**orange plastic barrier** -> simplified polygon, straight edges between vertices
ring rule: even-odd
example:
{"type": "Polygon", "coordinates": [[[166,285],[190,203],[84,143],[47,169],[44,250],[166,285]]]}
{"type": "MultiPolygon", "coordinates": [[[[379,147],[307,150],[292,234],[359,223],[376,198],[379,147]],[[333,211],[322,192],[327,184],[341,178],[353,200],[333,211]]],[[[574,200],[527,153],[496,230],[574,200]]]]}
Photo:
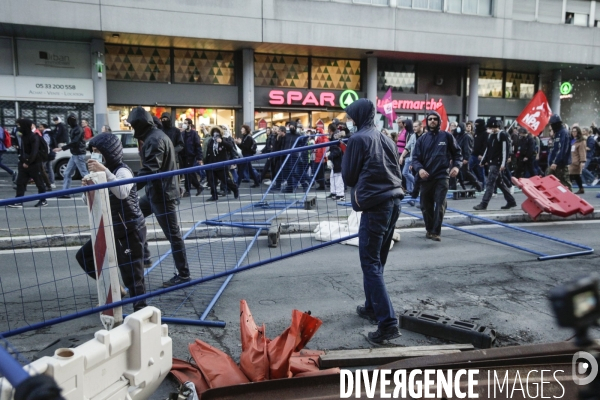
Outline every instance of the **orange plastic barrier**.
{"type": "Polygon", "coordinates": [[[267,345],[269,341],[266,337],[266,328],[263,323],[261,330],[257,327],[245,299],[240,301],[240,324],[242,351],[240,358],[240,368],[250,381],[255,382],[263,381],[269,379],[269,360],[267,352],[267,345]]]}
{"type": "Polygon", "coordinates": [[[180,384],[190,381],[194,383],[197,393],[199,394],[209,389],[209,386],[199,369],[196,365],[192,365],[186,361],[175,358],[173,358],[172,368],[170,372],[173,374],[180,384]]]}
{"type": "Polygon", "coordinates": [[[195,342],[189,345],[189,350],[194,360],[200,369],[210,388],[214,388],[239,384],[244,383],[249,383],[248,379],[238,367],[236,363],[225,353],[197,339],[195,342]]]}
{"type": "Polygon", "coordinates": [[[523,178],[520,179],[512,178],[513,183],[521,189],[528,199],[522,205],[522,209],[530,215],[534,221],[542,212],[546,212],[563,217],[567,217],[579,213],[586,215],[592,213],[594,210],[593,206],[563,186],[555,176],[551,175],[544,177],[535,176],[529,179],[523,178]]]}

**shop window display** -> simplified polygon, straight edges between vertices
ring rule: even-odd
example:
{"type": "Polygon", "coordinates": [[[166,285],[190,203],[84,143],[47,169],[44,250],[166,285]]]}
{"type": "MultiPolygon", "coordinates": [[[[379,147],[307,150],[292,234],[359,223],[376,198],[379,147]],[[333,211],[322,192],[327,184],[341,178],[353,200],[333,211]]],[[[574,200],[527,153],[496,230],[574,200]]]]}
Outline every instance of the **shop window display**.
{"type": "MultiPolygon", "coordinates": [[[[108,112],[109,115],[108,120],[108,124],[113,131],[126,130],[132,130],[131,126],[126,122],[130,111],[134,106],[114,106],[108,105],[108,112]]],[[[163,112],[171,112],[171,107],[163,107],[143,106],[144,109],[149,112],[154,116],[160,117],[163,112]]]]}
{"type": "Polygon", "coordinates": [[[234,52],[211,51],[187,49],[174,49],[174,81],[177,83],[194,83],[220,85],[235,85],[235,73],[234,52]]]}
{"type": "MultiPolygon", "coordinates": [[[[503,98],[502,88],[504,72],[499,70],[486,70],[482,69],[479,71],[478,92],[478,97],[497,98],[503,98]]],[[[468,78],[469,74],[469,71],[467,71],[467,97],[469,94],[469,85],[470,79],[468,78]]]]}
{"type": "Polygon", "coordinates": [[[309,57],[255,54],[254,57],[255,68],[254,66],[255,86],[285,87],[302,88],[308,88],[309,66],[309,57]]]}
{"type": "Polygon", "coordinates": [[[218,125],[222,127],[225,127],[231,131],[233,131],[235,124],[235,115],[234,110],[230,109],[195,108],[177,108],[175,113],[179,126],[181,125],[186,118],[190,118],[194,123],[197,131],[202,125],[209,126],[218,125]]]}
{"type": "Polygon", "coordinates": [[[534,74],[530,74],[515,72],[507,72],[506,81],[505,96],[506,98],[525,99],[530,99],[533,97],[535,90],[535,78],[536,78],[534,74]]]}
{"type": "Polygon", "coordinates": [[[170,56],[170,50],[163,48],[146,47],[123,45],[110,45],[106,44],[105,50],[106,80],[113,80],[135,81],[154,82],[169,82],[171,73],[170,56]]]}
{"type": "Polygon", "coordinates": [[[378,90],[385,91],[391,86],[393,92],[410,93],[415,93],[415,69],[414,65],[410,65],[391,63],[383,63],[378,70],[378,90]]]}
{"type": "Polygon", "coordinates": [[[311,63],[311,88],[316,89],[327,89],[344,90],[349,89],[356,90],[360,90],[360,76],[361,72],[359,60],[326,59],[324,58],[312,58],[311,63]]]}

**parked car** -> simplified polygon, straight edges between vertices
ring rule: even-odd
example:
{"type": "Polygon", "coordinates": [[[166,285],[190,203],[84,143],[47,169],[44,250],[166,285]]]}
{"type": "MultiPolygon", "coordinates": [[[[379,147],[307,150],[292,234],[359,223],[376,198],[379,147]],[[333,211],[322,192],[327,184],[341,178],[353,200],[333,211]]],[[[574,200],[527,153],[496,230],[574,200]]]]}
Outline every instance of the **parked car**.
{"type": "MultiPolygon", "coordinates": [[[[138,151],[138,147],[137,139],[133,138],[133,131],[114,131],[113,134],[120,137],[123,148],[123,161],[132,169],[135,174],[141,167],[138,151]]],[[[55,159],[52,164],[56,179],[64,180],[64,173],[71,155],[70,150],[57,152],[55,159]]],[[[72,177],[75,179],[82,179],[77,169],[75,171],[72,177]]],[[[86,160],[90,158],[90,153],[86,152],[86,160]]]]}

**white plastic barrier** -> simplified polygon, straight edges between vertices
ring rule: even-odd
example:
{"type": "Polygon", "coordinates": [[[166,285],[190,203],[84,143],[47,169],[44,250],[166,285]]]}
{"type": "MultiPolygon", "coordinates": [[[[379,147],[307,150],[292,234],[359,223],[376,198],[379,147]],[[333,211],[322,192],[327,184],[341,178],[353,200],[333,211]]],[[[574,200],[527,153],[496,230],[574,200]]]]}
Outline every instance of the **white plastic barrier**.
{"type": "MultiPolygon", "coordinates": [[[[359,230],[361,216],[361,212],[352,211],[348,217],[347,222],[339,222],[327,221],[321,222],[314,232],[315,239],[321,241],[328,241],[338,239],[347,236],[357,234],[359,230]]],[[[358,238],[354,238],[341,242],[342,244],[354,246],[358,247],[359,243],[358,238]]],[[[400,231],[395,230],[393,238],[389,248],[392,249],[395,242],[400,242],[400,231]]]]}
{"type": "MultiPolygon", "coordinates": [[[[168,334],[168,325],[161,325],[161,311],[154,307],[147,307],[128,316],[123,324],[110,331],[102,330],[95,333],[95,338],[75,348],[69,349],[57,349],[53,357],[44,357],[24,367],[32,375],[45,374],[53,377],[62,390],[62,394],[66,400],[138,400],[147,399],[157,389],[172,368],[172,341],[168,334]]],[[[13,389],[6,379],[0,379],[0,400],[12,400],[14,393],[13,389]]]]}

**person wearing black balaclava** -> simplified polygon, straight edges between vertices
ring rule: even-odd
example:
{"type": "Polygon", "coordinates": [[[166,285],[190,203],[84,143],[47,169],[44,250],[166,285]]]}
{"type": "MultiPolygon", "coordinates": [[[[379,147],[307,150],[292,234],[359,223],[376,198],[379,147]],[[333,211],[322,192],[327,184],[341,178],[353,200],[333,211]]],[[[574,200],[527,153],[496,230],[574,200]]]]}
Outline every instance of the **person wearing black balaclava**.
{"type": "Polygon", "coordinates": [[[478,181],[481,182],[482,186],[485,186],[485,169],[480,166],[480,162],[485,152],[487,145],[488,134],[485,121],[486,120],[480,118],[475,120],[475,130],[473,134],[473,150],[469,159],[469,166],[475,175],[478,181]]]}
{"type": "MultiPolygon", "coordinates": [[[[184,147],[183,151],[179,153],[180,163],[181,168],[190,168],[199,165],[203,165],[203,154],[201,141],[197,131],[192,128],[192,119],[186,118],[183,125],[183,133],[184,147]]],[[[196,196],[198,196],[202,193],[203,189],[198,180],[198,176],[196,172],[185,174],[185,187],[186,191],[182,197],[189,197],[192,185],[196,190],[196,196]]]]}
{"type": "Polygon", "coordinates": [[[554,133],[554,137],[553,146],[548,156],[548,166],[547,175],[555,175],[565,187],[572,191],[572,187],[568,171],[568,167],[571,163],[571,149],[570,142],[571,138],[560,117],[558,114],[553,114],[550,118],[549,123],[554,133]]]}
{"type": "MultiPolygon", "coordinates": [[[[162,126],[161,130],[168,136],[174,146],[174,150],[177,156],[182,151],[185,145],[183,138],[182,132],[176,127],[172,124],[171,114],[167,112],[163,112],[161,116],[161,120],[162,126]]],[[[178,160],[175,161],[178,162],[178,160]]]]}
{"type": "MultiPolygon", "coordinates": [[[[144,217],[140,208],[137,190],[134,183],[108,188],[108,195],[113,224],[114,238],[117,260],[123,283],[129,291],[130,298],[145,294],[143,261],[147,230],[144,217]]],[[[90,172],[105,173],[107,182],[130,179],[134,177],[133,172],[123,161],[123,149],[120,137],[109,133],[102,133],[91,139],[88,145],[92,158],[86,162],[90,172]]],[[[92,241],[88,240],[75,255],[79,264],[89,277],[95,280],[96,274],[92,241]]],[[[134,312],[146,307],[146,300],[141,300],[133,303],[134,312]]],[[[83,179],[82,184],[86,186],[93,183],[83,179]]]]}
{"type": "Polygon", "coordinates": [[[401,170],[398,160],[398,151],[395,143],[376,129],[374,122],[375,108],[369,99],[358,99],[346,108],[347,118],[357,127],[357,132],[348,140],[346,149],[342,162],[342,179],[351,188],[351,201],[353,210],[362,212],[359,229],[359,255],[363,276],[363,284],[366,299],[364,305],[357,306],[356,314],[374,324],[378,324],[378,329],[374,332],[369,332],[367,337],[370,342],[380,344],[400,336],[398,321],[383,278],[385,267],[396,222],[400,213],[401,201],[404,196],[401,180],[401,170]]]}
{"type": "MultiPolygon", "coordinates": [[[[86,163],[86,144],[84,137],[83,129],[79,126],[75,115],[71,114],[67,119],[67,123],[71,129],[70,136],[71,137],[70,142],[60,148],[54,149],[55,153],[64,150],[70,150],[71,154],[71,158],[69,160],[63,176],[63,189],[69,189],[71,184],[71,177],[76,167],[82,177],[88,174],[86,163]]],[[[68,195],[61,196],[58,198],[72,198],[68,195]]]]}
{"type": "MultiPolygon", "coordinates": [[[[40,154],[40,141],[45,140],[32,131],[33,122],[28,119],[17,119],[18,134],[21,133],[21,145],[19,148],[18,173],[16,181],[17,190],[16,191],[16,197],[23,197],[29,180],[33,178],[39,194],[46,193],[46,190],[42,176],[43,161],[40,154]]],[[[45,199],[41,199],[34,207],[43,207],[49,205],[45,199]]],[[[23,208],[22,203],[17,203],[6,207],[13,208],[23,208]]]]}
{"type": "Polygon", "coordinates": [[[441,230],[446,208],[446,197],[449,187],[449,178],[456,177],[462,164],[462,154],[460,148],[452,134],[440,129],[442,119],[436,111],[430,111],[426,117],[427,131],[417,142],[413,151],[413,170],[418,176],[421,187],[420,198],[420,204],[426,228],[426,238],[436,241],[441,241],[441,230]],[[449,165],[453,167],[450,171],[449,165]]]}
{"type": "MultiPolygon", "coordinates": [[[[228,161],[232,159],[232,155],[235,151],[233,141],[223,139],[221,129],[215,126],[210,130],[211,138],[208,139],[206,146],[206,154],[205,165],[228,161]]],[[[206,201],[218,201],[218,195],[217,184],[219,180],[228,187],[226,188],[234,193],[234,198],[239,198],[239,191],[237,186],[233,181],[229,166],[220,168],[207,170],[207,178],[211,192],[211,198],[206,201]]]]}
{"type": "MultiPolygon", "coordinates": [[[[185,245],[178,222],[176,203],[180,195],[179,181],[176,175],[171,177],[140,182],[137,185],[137,191],[146,186],[146,195],[140,198],[140,208],[145,218],[153,213],[171,246],[172,254],[178,273],[171,279],[163,283],[164,287],[174,286],[191,281],[190,271],[188,265],[185,245]]],[[[134,137],[140,144],[140,156],[142,165],[137,175],[138,177],[154,175],[158,173],[176,170],[176,155],[173,144],[167,135],[155,126],[151,115],[143,108],[138,106],[131,111],[127,120],[134,130],[134,137]]],[[[144,249],[144,262],[145,266],[151,265],[150,252],[146,241],[144,249]]]]}
{"type": "Polygon", "coordinates": [[[460,122],[455,130],[454,135],[463,155],[463,159],[459,174],[457,177],[464,190],[465,188],[464,184],[465,180],[475,188],[480,193],[483,189],[482,183],[478,182],[476,176],[471,171],[469,167],[469,162],[474,145],[474,140],[472,136],[466,132],[466,123],[460,122]]]}

